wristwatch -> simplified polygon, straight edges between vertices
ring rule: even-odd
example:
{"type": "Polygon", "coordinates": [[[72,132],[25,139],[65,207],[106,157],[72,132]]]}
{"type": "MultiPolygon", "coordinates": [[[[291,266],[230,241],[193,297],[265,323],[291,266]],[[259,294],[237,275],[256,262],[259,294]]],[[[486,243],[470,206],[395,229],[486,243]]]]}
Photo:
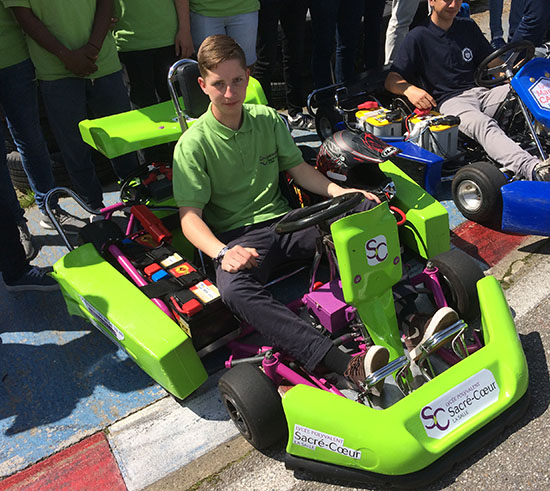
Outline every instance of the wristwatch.
{"type": "Polygon", "coordinates": [[[229,247],[225,246],[224,246],[213,260],[215,266],[220,266],[225,255],[229,249],[229,247]]]}

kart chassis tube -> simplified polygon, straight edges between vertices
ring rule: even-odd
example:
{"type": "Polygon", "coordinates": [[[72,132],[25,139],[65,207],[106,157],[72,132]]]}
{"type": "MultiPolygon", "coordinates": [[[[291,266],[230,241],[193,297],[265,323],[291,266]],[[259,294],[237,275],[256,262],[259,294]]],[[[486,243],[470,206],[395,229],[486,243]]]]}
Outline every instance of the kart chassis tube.
{"type": "MultiPolygon", "coordinates": [[[[144,280],[136,269],[117,246],[113,244],[108,246],[108,250],[131,278],[137,286],[142,287],[147,285],[147,282],[144,280]]],[[[150,300],[174,321],[174,316],[164,302],[157,298],[153,298],[150,300]]]]}

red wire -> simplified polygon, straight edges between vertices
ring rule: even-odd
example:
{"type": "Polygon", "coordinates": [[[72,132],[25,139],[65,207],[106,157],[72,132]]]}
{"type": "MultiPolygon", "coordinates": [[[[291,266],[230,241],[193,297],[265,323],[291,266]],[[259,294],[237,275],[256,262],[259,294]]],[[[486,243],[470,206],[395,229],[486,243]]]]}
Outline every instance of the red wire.
{"type": "Polygon", "coordinates": [[[394,206],[390,205],[389,207],[391,211],[395,214],[400,217],[397,222],[397,226],[402,226],[406,221],[406,216],[404,212],[400,209],[394,206]]]}

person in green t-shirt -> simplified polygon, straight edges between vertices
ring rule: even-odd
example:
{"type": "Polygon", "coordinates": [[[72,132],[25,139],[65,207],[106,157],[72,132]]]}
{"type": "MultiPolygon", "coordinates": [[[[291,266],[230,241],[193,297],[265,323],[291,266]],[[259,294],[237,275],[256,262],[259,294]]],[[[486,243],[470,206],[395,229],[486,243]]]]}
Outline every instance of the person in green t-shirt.
{"type": "Polygon", "coordinates": [[[180,210],[182,231],[190,242],[214,260],[217,284],[223,300],[235,314],[262,333],[271,343],[297,359],[310,371],[321,364],[330,370],[345,375],[356,384],[362,383],[368,374],[386,364],[389,356],[387,349],[379,346],[369,349],[367,353],[352,357],[335,347],[330,340],[271,296],[263,286],[274,268],[290,260],[312,258],[318,233],[314,227],[280,236],[274,232],[274,224],[290,210],[278,186],[279,171],[287,171],[298,185],[321,196],[334,197],[350,192],[362,192],[366,198],[362,203],[362,209],[372,208],[380,200],[369,192],[342,188],[305,162],[281,119],[274,109],[263,106],[243,105],[249,78],[244,52],[233,39],[224,34],[207,37],[198,52],[200,76],[198,80],[202,89],[210,98],[211,106],[178,141],[174,155],[174,195],[180,210]]]}
{"type": "Polygon", "coordinates": [[[196,52],[206,37],[216,34],[225,34],[233,38],[242,48],[245,53],[247,66],[252,66],[256,61],[256,45],[258,21],[259,0],[189,0],[190,12],[191,32],[196,52]]]}
{"type": "MultiPolygon", "coordinates": [[[[17,20],[27,35],[27,42],[31,59],[35,67],[50,125],[60,149],[74,188],[91,208],[101,208],[103,204],[102,189],[92,160],[90,147],[83,142],[77,124],[89,116],[88,110],[97,118],[129,110],[130,106],[113,37],[109,32],[113,9],[112,0],[81,0],[68,2],[64,0],[2,0],[6,7],[10,7],[17,20]]],[[[113,159],[112,164],[119,178],[124,178],[135,170],[138,164],[136,155],[132,153],[113,159]]],[[[46,228],[53,228],[50,222],[42,221],[41,225],[46,228]]]]}
{"type": "Polygon", "coordinates": [[[130,96],[133,106],[140,108],[171,99],[166,82],[169,67],[179,58],[189,58],[193,53],[194,49],[190,31],[189,16],[189,0],[157,0],[153,3],[149,0],[115,0],[115,8],[114,15],[116,22],[113,32],[120,58],[126,69],[130,84],[130,96]]]}

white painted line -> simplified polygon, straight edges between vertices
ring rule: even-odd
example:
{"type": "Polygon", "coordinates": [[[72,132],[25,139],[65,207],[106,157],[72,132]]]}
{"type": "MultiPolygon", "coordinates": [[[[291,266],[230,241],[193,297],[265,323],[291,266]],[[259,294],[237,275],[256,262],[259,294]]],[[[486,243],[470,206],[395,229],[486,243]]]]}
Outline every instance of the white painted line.
{"type": "Polygon", "coordinates": [[[550,259],[546,256],[541,255],[540,259],[533,263],[529,264],[527,273],[519,278],[513,284],[505,293],[507,300],[515,315],[516,322],[524,315],[537,306],[543,300],[547,297],[550,291],[550,259]]]}
{"type": "Polygon", "coordinates": [[[217,382],[223,371],[210,377],[203,387],[199,389],[195,395],[180,403],[169,397],[163,399],[116,423],[109,428],[108,439],[122,475],[129,491],[139,490],[171,473],[229,440],[238,434],[238,430],[230,419],[219,397],[217,382]]]}

